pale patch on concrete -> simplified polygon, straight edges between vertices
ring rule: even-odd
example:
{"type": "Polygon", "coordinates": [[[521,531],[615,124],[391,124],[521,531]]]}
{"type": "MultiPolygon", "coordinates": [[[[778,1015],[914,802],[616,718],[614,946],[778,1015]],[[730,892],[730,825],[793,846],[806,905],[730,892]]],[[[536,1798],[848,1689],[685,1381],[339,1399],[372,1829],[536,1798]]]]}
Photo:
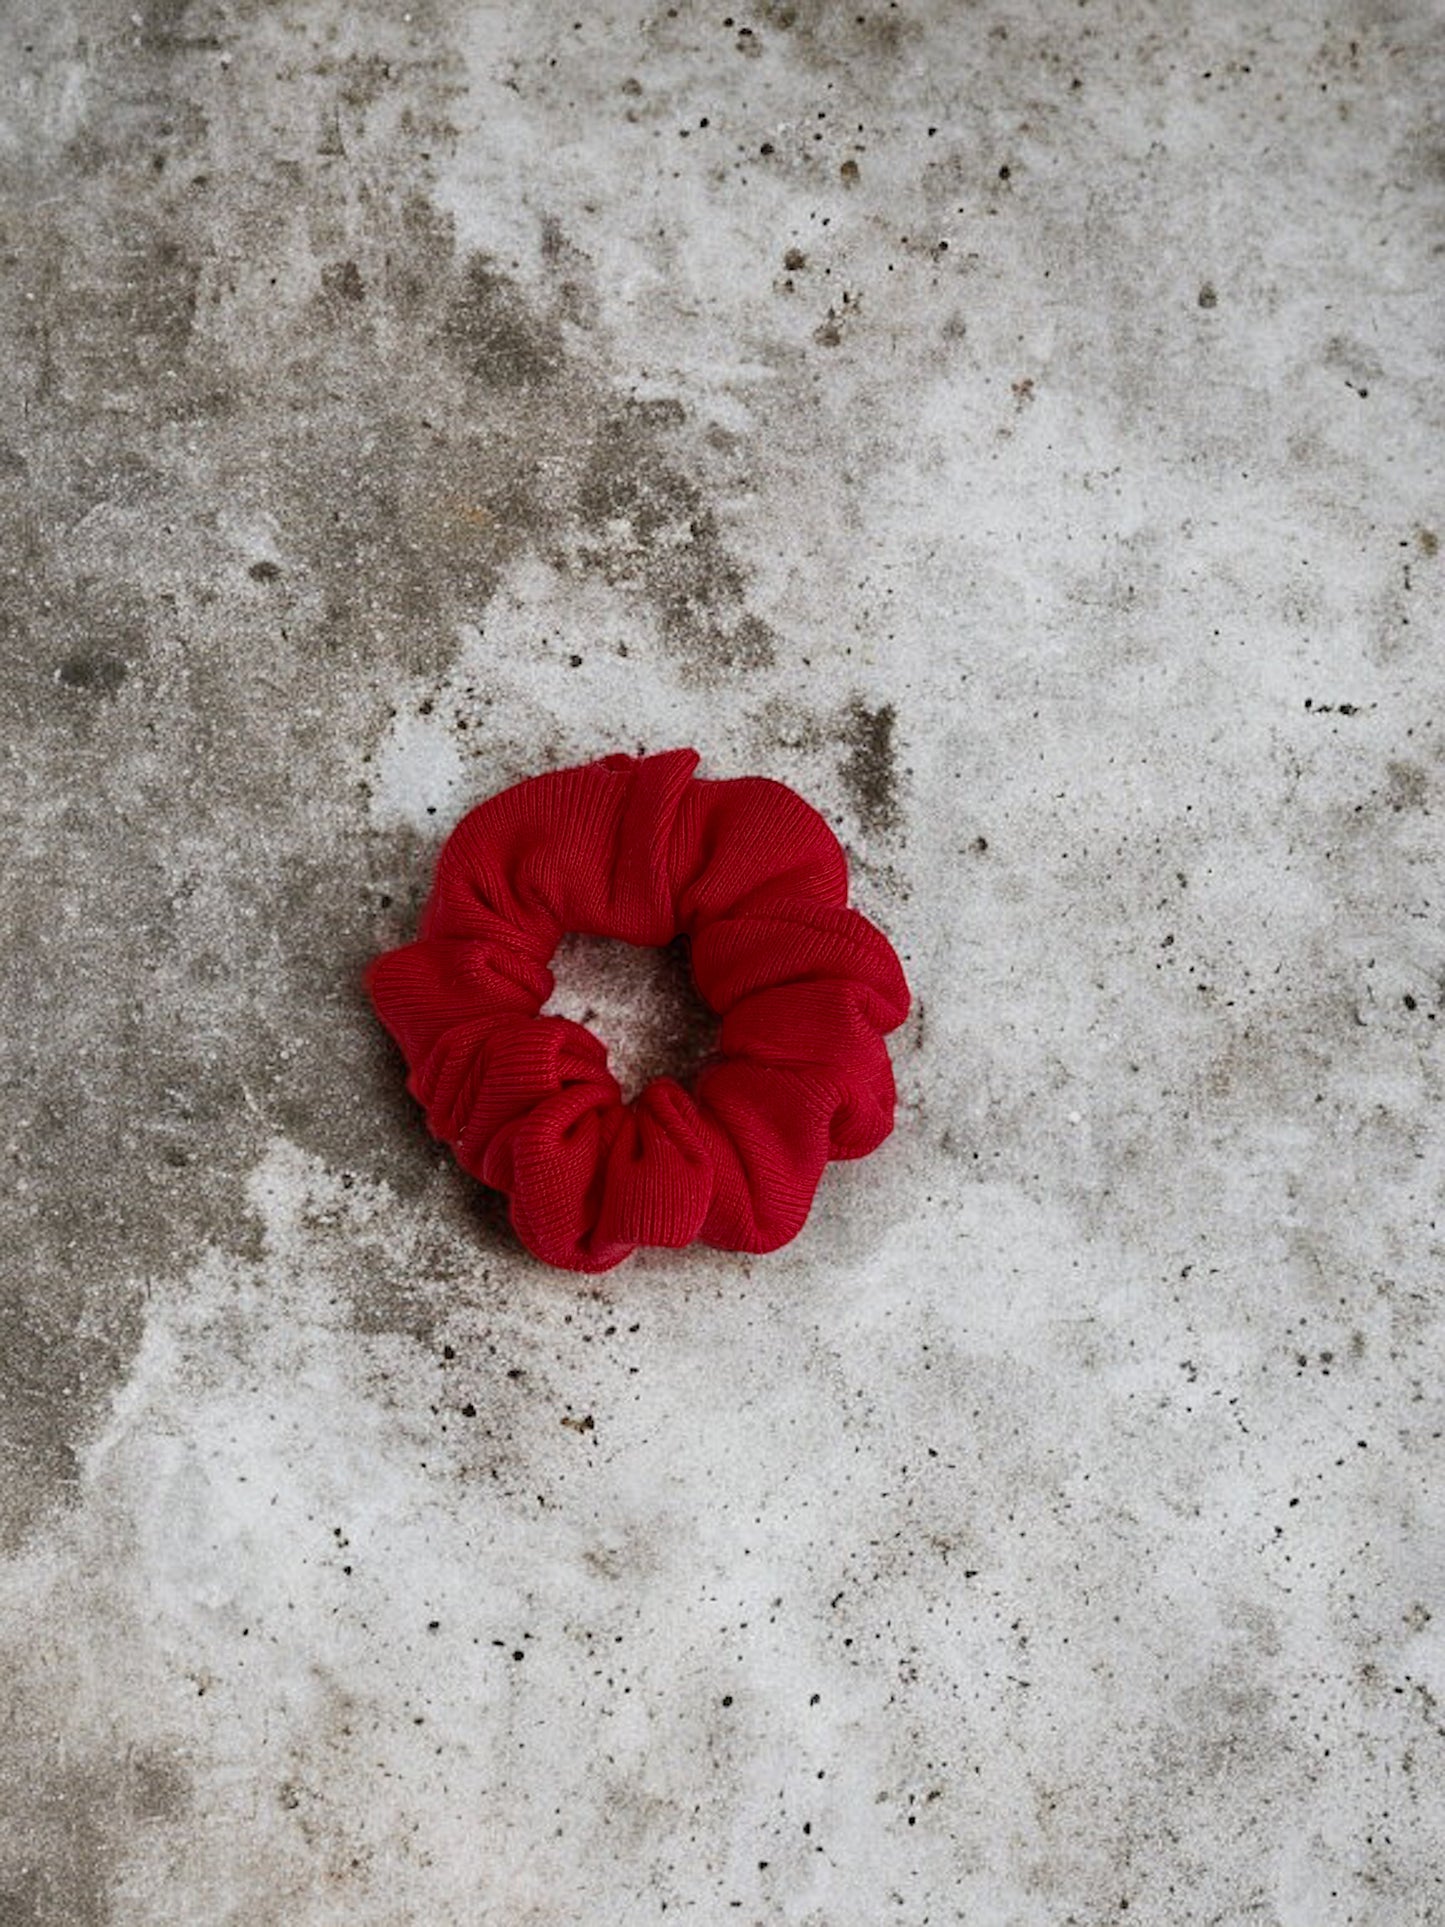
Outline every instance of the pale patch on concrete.
{"type": "Polygon", "coordinates": [[[429,708],[427,715],[399,714],[384,737],[375,757],[376,771],[370,799],[372,820],[381,828],[404,824],[424,833],[433,829],[437,820],[449,824],[459,813],[466,795],[464,762],[452,729],[445,722],[433,721],[429,708]]]}
{"type": "MultiPolygon", "coordinates": [[[[45,1695],[27,1657],[13,1755],[58,1813],[67,1787],[88,1792],[91,1832],[11,1836],[0,1877],[17,1893],[38,1840],[55,1895],[86,1890],[66,1851],[105,1855],[102,1918],[152,1924],[285,1907],[297,1923],[394,1920],[398,1888],[427,1919],[623,1922],[701,1891],[760,1913],[865,1925],[883,1892],[925,1914],[946,1890],[965,1914],[1007,1907],[1016,1847],[999,1820],[1047,1795],[1048,1860],[1030,1874],[1042,1907],[1108,1909],[1125,1859],[1164,1880],[1136,1815],[1162,1825],[1216,1911],[1243,1853],[1273,1867],[1282,1918],[1302,1918],[1373,1780],[1359,1750],[1292,1738],[1297,1722],[1323,1735],[1339,1714],[1320,1629],[1330,1559],[1351,1561],[1353,1593],[1417,1600],[1371,1660],[1381,1712],[1399,1685],[1428,1698],[1440,1685],[1427,1547],[1373,1551],[1349,1537],[1337,1495],[1395,1503],[1396,1483],[1371,1484],[1387,1435],[1360,1446],[1328,1392],[1268,1393],[1229,1289],[1175,1357],[1148,1257],[1098,1243],[1081,1263],[1065,1219],[998,1185],[961,1193],[948,1229],[935,1215],[820,1269],[805,1248],[738,1279],[732,1260],[636,1267],[581,1301],[537,1269],[497,1288],[471,1240],[438,1235],[425,1212],[277,1142],[248,1185],[261,1236],[255,1260],[205,1253],[184,1277],[153,1287],[130,1376],[84,1458],[80,1507],[5,1572],[6,1613],[45,1626],[45,1695]],[[403,1264],[439,1319],[432,1345],[355,1328],[358,1282],[376,1260],[403,1264]],[[706,1829],[707,1863],[679,1864],[672,1841],[706,1829]]],[[[907,1190],[949,1182],[944,1166],[917,1160],[907,1190]]]]}
{"type": "Polygon", "coordinates": [[[635,750],[677,746],[698,719],[656,671],[660,648],[655,622],[645,601],[599,578],[575,575],[527,553],[507,568],[478,622],[459,625],[455,657],[443,674],[409,678],[396,692],[391,718],[377,746],[356,758],[368,786],[371,819],[381,829],[403,824],[436,839],[473,803],[540,769],[587,761],[621,747],[635,750]]]}

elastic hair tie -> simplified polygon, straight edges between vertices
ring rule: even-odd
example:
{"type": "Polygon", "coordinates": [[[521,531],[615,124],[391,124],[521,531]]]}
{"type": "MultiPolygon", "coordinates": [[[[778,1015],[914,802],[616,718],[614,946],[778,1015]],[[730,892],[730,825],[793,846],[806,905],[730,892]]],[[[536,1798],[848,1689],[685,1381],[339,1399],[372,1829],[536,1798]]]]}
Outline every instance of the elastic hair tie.
{"type": "Polygon", "coordinates": [[[468,1173],[507,1195],[514,1230],[536,1258],[573,1271],[603,1272],[645,1245],[679,1248],[692,1242],[757,1253],[787,1244],[803,1226],[826,1162],[870,1154],[892,1130],[896,1089],[884,1037],[905,1020],[910,996],[899,960],[884,934],[848,905],[847,859],[823,817],[785,784],[759,777],[696,779],[697,751],[681,748],[640,758],[623,755],[525,780],[471,809],[444,843],[417,940],[374,959],[366,975],[372,1003],[409,1063],[408,1088],[424,1107],[428,1127],[468,1173]],[[686,1090],[675,1078],[657,1077],[625,1105],[602,1042],[579,1022],[540,1013],[555,984],[548,962],[566,931],[660,947],[685,934],[696,988],[721,1021],[716,1050],[686,1090]]]}

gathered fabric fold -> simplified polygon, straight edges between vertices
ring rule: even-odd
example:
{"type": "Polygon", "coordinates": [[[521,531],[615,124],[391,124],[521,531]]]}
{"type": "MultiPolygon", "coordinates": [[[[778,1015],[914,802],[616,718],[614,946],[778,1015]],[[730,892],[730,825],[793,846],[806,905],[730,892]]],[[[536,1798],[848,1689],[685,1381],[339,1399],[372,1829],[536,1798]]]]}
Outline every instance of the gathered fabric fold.
{"type": "Polygon", "coordinates": [[[848,903],[847,859],[824,818],[789,787],[766,778],[698,779],[697,751],[682,748],[639,758],[621,754],[522,781],[470,810],[445,842],[416,940],[375,958],[365,976],[372,1003],[408,1063],[408,1088],[423,1107],[428,1127],[472,1176],[506,1194],[516,1234],[538,1259],[573,1271],[602,1272],[643,1246],[680,1247],[695,1241],[749,1253],[777,1249],[802,1229],[827,1162],[871,1153],[891,1132],[897,1096],[885,1036],[906,1019],[910,994],[893,945],[848,903]],[[602,1042],[582,1025],[541,1012],[555,985],[549,961],[566,931],[657,947],[687,937],[696,987],[720,1020],[717,1051],[688,1089],[662,1076],[625,1104],[602,1042]]]}

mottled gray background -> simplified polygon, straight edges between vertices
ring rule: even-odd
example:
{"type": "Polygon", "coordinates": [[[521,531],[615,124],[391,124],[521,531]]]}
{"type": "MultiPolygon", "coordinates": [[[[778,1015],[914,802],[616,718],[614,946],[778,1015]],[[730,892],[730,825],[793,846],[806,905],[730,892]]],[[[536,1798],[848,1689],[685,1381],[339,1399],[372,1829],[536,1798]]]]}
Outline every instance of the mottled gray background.
{"type": "MultiPolygon", "coordinates": [[[[1445,14],[1428,0],[1223,4],[921,0],[591,7],[454,0],[8,0],[0,9],[5,1216],[0,1342],[0,1924],[64,1927],[620,1927],[667,1918],[834,1927],[1098,1927],[1107,1922],[1409,1927],[1445,1920],[1441,1604],[1442,501],[1445,14]],[[806,1233],[774,1258],[650,1254],[592,1283],[541,1268],[427,1139],[356,979],[366,957],[410,933],[440,837],[467,803],[537,768],[685,742],[713,775],[774,774],[817,801],[849,845],[857,903],[895,937],[917,994],[897,1047],[899,1129],[874,1159],[828,1173],[806,1233]]],[[[690,1061],[705,1031],[676,964],[569,944],[558,1007],[593,1016],[630,1076],[690,1061]]]]}

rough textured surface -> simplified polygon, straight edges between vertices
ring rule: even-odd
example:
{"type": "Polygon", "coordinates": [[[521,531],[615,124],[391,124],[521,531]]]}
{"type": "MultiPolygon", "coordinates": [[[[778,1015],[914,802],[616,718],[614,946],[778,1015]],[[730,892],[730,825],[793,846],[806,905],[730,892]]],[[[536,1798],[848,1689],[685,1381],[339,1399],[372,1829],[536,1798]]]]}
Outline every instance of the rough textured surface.
{"type": "MultiPolygon", "coordinates": [[[[0,1307],[0,1920],[7,1927],[719,1921],[1418,1927],[1442,1920],[1441,1405],[1441,327],[1445,153],[1439,12],[1424,0],[1254,7],[938,0],[592,9],[414,0],[410,11],[317,0],[14,0],[0,12],[0,486],[6,836],[4,1281],[0,1307]],[[470,799],[542,766],[685,741],[715,774],[774,773],[822,806],[851,847],[858,904],[899,943],[919,1004],[897,1044],[901,1126],[875,1159],[828,1174],[807,1232],[776,1259],[643,1258],[591,1290],[534,1265],[425,1135],[357,982],[363,959],[410,932],[440,835],[470,799]]],[[[624,970],[580,945],[560,1007],[617,1029],[640,1075],[701,1046],[669,958],[624,970]]]]}

